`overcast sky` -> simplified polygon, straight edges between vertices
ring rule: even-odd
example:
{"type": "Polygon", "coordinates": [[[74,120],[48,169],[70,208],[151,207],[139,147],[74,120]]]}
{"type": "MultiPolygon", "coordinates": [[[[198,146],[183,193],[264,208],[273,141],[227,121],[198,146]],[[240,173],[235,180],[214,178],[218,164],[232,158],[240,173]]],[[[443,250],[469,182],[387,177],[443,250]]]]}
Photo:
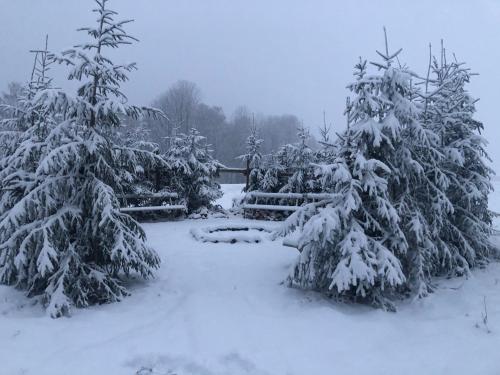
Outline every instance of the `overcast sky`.
{"type": "MultiPolygon", "coordinates": [[[[137,20],[128,29],[141,43],[123,49],[116,54],[117,61],[138,63],[139,71],[133,74],[124,91],[135,104],[147,104],[179,78],[190,80],[200,85],[205,103],[222,106],[228,116],[238,105],[245,105],[257,113],[275,114],[290,113],[297,115],[307,126],[316,127],[322,123],[322,113],[325,109],[328,117],[338,129],[344,126],[343,111],[347,84],[351,81],[353,65],[359,56],[375,59],[375,49],[383,49],[382,25],[388,26],[390,47],[404,49],[402,58],[414,71],[425,72],[430,41],[437,49],[440,39],[444,38],[448,50],[454,52],[480,74],[469,87],[473,95],[482,98],[478,104],[478,118],[485,123],[490,153],[495,160],[495,169],[500,170],[500,132],[498,124],[500,79],[498,69],[500,54],[500,0],[414,0],[410,1],[384,0],[332,1],[310,0],[113,0],[110,5],[123,17],[137,20]]],[[[90,0],[0,0],[0,91],[11,81],[27,81],[32,63],[28,50],[41,47],[45,34],[49,34],[51,50],[60,51],[84,39],[75,29],[89,24],[95,17],[89,12],[94,2],[90,0]]],[[[58,84],[64,86],[62,78],[63,68],[54,73],[58,84]]]]}

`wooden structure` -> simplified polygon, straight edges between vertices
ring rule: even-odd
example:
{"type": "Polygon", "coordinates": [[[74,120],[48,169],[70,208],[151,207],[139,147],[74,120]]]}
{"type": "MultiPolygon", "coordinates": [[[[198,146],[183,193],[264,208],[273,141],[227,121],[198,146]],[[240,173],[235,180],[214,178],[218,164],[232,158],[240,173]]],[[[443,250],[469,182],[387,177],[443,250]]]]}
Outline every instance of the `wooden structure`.
{"type": "Polygon", "coordinates": [[[227,167],[219,168],[218,171],[220,173],[226,173],[241,174],[246,177],[245,178],[245,190],[248,190],[249,184],[250,179],[249,181],[251,171],[249,159],[246,163],[246,168],[239,168],[227,167]]]}
{"type": "Polygon", "coordinates": [[[269,193],[253,191],[246,194],[246,195],[243,201],[242,208],[244,217],[247,217],[247,212],[251,212],[255,214],[261,213],[261,216],[270,216],[264,213],[267,212],[276,212],[285,217],[299,209],[302,205],[334,198],[334,194],[324,193],[269,193]]]}
{"type": "Polygon", "coordinates": [[[184,204],[175,203],[178,201],[179,197],[177,193],[167,192],[157,192],[159,193],[145,194],[127,194],[117,195],[117,197],[121,203],[120,211],[127,213],[168,212],[187,212],[187,206],[184,204]]]}
{"type": "MultiPolygon", "coordinates": [[[[187,206],[183,203],[179,203],[179,197],[177,193],[173,192],[159,192],[155,193],[117,194],[121,206],[120,211],[126,213],[143,216],[149,215],[148,217],[161,214],[162,212],[167,215],[170,213],[172,214],[187,213],[187,206]]],[[[218,170],[219,173],[234,173],[246,176],[246,185],[248,188],[250,171],[249,163],[247,163],[247,168],[233,168],[223,167],[218,170]]],[[[156,189],[161,189],[160,180],[161,182],[161,172],[157,170],[153,172],[154,184],[156,189]]]]}

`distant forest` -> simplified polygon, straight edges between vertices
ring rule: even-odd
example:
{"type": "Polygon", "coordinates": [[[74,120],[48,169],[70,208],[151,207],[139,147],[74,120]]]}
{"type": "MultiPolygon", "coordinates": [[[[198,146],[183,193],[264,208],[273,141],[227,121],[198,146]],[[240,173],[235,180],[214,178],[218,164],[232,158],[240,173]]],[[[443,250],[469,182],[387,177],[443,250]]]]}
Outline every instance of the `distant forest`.
{"type": "MultiPolygon", "coordinates": [[[[255,114],[243,106],[235,110],[233,114],[228,117],[220,106],[214,106],[208,105],[203,102],[200,89],[195,83],[182,80],[175,83],[156,99],[150,105],[165,112],[166,118],[156,119],[147,118],[137,121],[130,119],[125,122],[125,127],[119,131],[123,134],[130,133],[135,134],[143,139],[157,143],[161,152],[165,152],[168,148],[170,139],[174,131],[185,133],[192,128],[196,128],[201,134],[207,138],[207,143],[213,151],[213,156],[223,164],[230,167],[243,167],[243,162],[237,157],[245,153],[245,143],[253,123],[257,129],[259,138],[264,140],[261,150],[262,154],[269,154],[285,144],[297,142],[297,132],[302,123],[294,114],[271,115],[255,114]]],[[[0,103],[14,104],[21,88],[20,84],[12,82],[0,96],[0,103]]],[[[226,183],[244,182],[243,176],[235,175],[222,175],[220,181],[226,183]]],[[[316,140],[311,135],[310,146],[315,148],[316,140]]],[[[0,111],[0,118],[5,116],[0,111]]]]}

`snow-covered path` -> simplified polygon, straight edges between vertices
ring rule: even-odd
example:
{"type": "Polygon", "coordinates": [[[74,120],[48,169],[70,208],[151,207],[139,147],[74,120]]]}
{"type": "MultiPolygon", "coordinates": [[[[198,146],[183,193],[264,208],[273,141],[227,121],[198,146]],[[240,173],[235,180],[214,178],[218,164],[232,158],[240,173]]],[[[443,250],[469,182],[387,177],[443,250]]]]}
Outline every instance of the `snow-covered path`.
{"type": "MultiPolygon", "coordinates": [[[[397,314],[381,312],[368,307],[337,304],[316,295],[287,288],[281,284],[297,254],[296,250],[281,246],[280,242],[265,241],[260,244],[218,244],[197,242],[188,234],[191,228],[226,223],[227,218],[150,224],[145,225],[149,240],[162,256],[163,264],[155,280],[130,286],[134,294],[122,302],[75,311],[73,317],[54,320],[47,317],[39,306],[33,306],[22,294],[4,286],[0,287],[0,374],[67,375],[134,375],[143,367],[142,374],[179,375],[243,375],[406,374],[500,374],[500,265],[493,264],[483,271],[476,271],[471,279],[442,280],[438,292],[423,301],[402,303],[397,314]],[[486,299],[489,333],[482,322],[484,296],[486,299]]],[[[246,222],[235,218],[232,223],[246,222]]]]}

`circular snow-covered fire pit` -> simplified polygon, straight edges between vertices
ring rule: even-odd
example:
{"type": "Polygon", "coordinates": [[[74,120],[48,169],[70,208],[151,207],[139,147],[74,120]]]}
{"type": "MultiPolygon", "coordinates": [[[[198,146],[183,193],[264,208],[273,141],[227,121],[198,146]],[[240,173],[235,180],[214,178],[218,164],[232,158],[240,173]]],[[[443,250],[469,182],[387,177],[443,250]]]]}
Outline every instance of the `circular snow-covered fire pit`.
{"type": "Polygon", "coordinates": [[[200,242],[223,243],[229,243],[233,244],[238,243],[259,243],[266,239],[271,239],[273,230],[259,225],[244,225],[224,225],[201,228],[193,228],[189,231],[193,238],[200,242]]]}

